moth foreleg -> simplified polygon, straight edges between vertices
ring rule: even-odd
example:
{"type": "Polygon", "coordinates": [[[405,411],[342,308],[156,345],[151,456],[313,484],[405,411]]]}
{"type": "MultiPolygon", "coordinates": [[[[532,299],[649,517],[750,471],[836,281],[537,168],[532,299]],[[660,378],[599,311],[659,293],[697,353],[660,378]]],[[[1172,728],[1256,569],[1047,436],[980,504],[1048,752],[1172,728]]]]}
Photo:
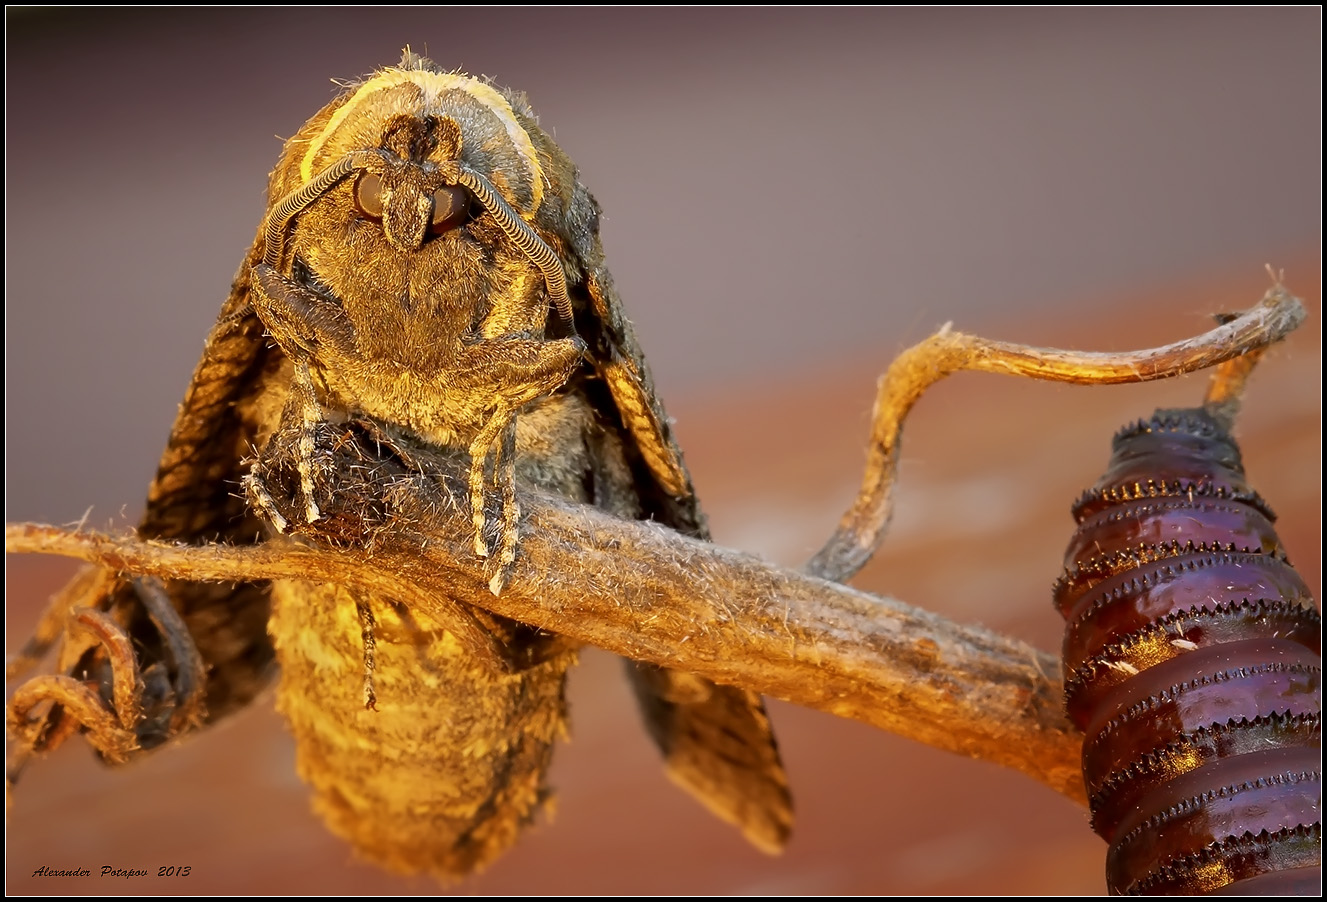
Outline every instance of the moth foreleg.
{"type": "MultiPolygon", "coordinates": [[[[468,474],[468,484],[474,530],[473,547],[477,557],[488,557],[489,551],[484,533],[486,524],[486,512],[484,502],[487,486],[486,472],[489,458],[499,456],[497,444],[499,437],[515,420],[515,411],[498,411],[480,429],[469,445],[470,463],[468,474]]],[[[500,468],[499,461],[494,460],[495,484],[499,477],[500,468]]]]}
{"type": "Polygon", "coordinates": [[[322,515],[314,496],[316,477],[314,471],[317,427],[326,417],[318,399],[310,369],[310,362],[327,363],[329,359],[353,359],[356,352],[353,329],[338,305],[305,285],[282,276],[270,266],[259,264],[253,268],[250,300],[268,332],[294,364],[286,417],[295,416],[302,425],[297,445],[299,473],[307,523],[317,522],[322,515]]]}
{"type": "Polygon", "coordinates": [[[315,487],[314,463],[317,446],[317,428],[324,418],[322,409],[317,400],[307,364],[296,360],[294,367],[294,376],[292,380],[290,404],[297,406],[300,425],[297,466],[299,471],[301,488],[304,499],[306,522],[311,523],[318,521],[322,515],[314,495],[315,487]]]}
{"type": "Polygon", "coordinates": [[[464,348],[448,381],[463,393],[476,397],[486,407],[485,418],[469,444],[469,491],[474,529],[473,545],[476,555],[487,558],[491,552],[484,534],[487,523],[484,501],[487,491],[488,459],[493,459],[493,485],[501,497],[502,517],[495,569],[489,588],[496,593],[501,590],[508,568],[515,558],[519,512],[515,499],[515,447],[517,410],[531,401],[547,396],[565,384],[580,363],[586,345],[577,337],[545,341],[512,336],[479,341],[464,348]]]}

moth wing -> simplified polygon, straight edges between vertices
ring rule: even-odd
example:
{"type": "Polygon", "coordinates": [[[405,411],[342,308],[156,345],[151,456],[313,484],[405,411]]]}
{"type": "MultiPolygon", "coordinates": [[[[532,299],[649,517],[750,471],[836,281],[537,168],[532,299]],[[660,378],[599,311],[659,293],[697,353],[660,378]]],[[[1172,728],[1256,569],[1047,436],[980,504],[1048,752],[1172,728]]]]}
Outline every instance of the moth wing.
{"type": "MultiPolygon", "coordinates": [[[[261,256],[261,235],[244,261],[194,371],[148,493],[146,509],[137,531],[144,538],[191,543],[253,544],[262,538],[262,526],[249,511],[240,489],[244,461],[258,446],[267,408],[281,400],[263,401],[265,394],[280,390],[277,384],[282,357],[265,338],[264,329],[248,303],[250,268],[261,256]]],[[[274,673],[274,653],[267,632],[269,603],[267,583],[229,584],[171,581],[167,588],[196,645],[206,669],[206,722],[212,722],[245,706],[267,685],[274,673]]],[[[118,589],[116,608],[138,610],[131,587],[118,589]]],[[[152,628],[144,614],[132,614],[131,633],[144,633],[152,628]]],[[[158,646],[150,641],[143,644],[150,649],[158,646]]]]}
{"type": "MultiPolygon", "coordinates": [[[[760,695],[736,687],[720,685],[694,674],[628,661],[626,666],[648,730],[664,756],[670,777],[721,818],[739,827],[750,842],[767,852],[777,853],[785,846],[793,822],[791,797],[772,728],[760,695]]],[[[710,538],[690,477],[630,323],[626,318],[605,262],[598,232],[598,206],[572,172],[563,175],[575,183],[565,219],[570,234],[561,235],[577,257],[581,279],[573,287],[578,331],[589,346],[598,379],[606,386],[623,432],[644,515],[694,537],[710,538]]]]}
{"type": "Polygon", "coordinates": [[[627,660],[627,669],[649,734],[664,755],[669,776],[718,817],[737,826],[752,845],[769,854],[780,854],[789,839],[793,818],[791,796],[771,725],[761,697],[754,692],[718,684],[694,674],[627,660]]]}
{"type": "MultiPolygon", "coordinates": [[[[261,223],[194,370],[148,493],[146,509],[137,531],[141,537],[195,544],[217,542],[236,545],[256,544],[264,538],[264,527],[250,509],[240,488],[246,465],[276,427],[288,393],[288,362],[266,335],[264,327],[250,303],[252,270],[263,258],[265,234],[261,223]]],[[[225,584],[173,581],[167,586],[206,667],[206,724],[246,706],[270,682],[275,672],[275,655],[267,629],[270,608],[268,583],[225,584]]],[[[309,135],[322,129],[341,101],[337,98],[312,117],[285,146],[268,185],[268,203],[284,195],[299,180],[298,164],[309,135]]],[[[130,612],[134,638],[149,637],[152,628],[129,586],[117,589],[116,608],[130,612]]],[[[153,650],[160,645],[149,638],[141,646],[153,650]]],[[[145,746],[157,737],[143,737],[145,746]]]]}

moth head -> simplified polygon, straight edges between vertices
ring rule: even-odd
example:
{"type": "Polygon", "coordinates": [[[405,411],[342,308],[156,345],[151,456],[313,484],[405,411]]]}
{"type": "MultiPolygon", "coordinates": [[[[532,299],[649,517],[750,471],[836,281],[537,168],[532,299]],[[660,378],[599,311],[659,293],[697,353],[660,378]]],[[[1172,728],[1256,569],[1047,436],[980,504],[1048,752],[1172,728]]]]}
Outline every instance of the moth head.
{"type": "Polygon", "coordinates": [[[427,68],[395,68],[378,74],[316,116],[288,144],[286,153],[273,176],[274,200],[264,224],[264,263],[278,269],[294,266],[287,245],[291,229],[298,217],[329,194],[348,184],[359,217],[381,224],[386,241],[399,252],[417,251],[432,236],[446,234],[482,214],[539,269],[547,286],[549,299],[569,327],[573,321],[563,265],[546,232],[540,235],[547,177],[526,123],[537,131],[528,115],[517,115],[508,98],[483,81],[427,68]]]}
{"type": "Polygon", "coordinates": [[[381,223],[386,237],[401,252],[418,249],[429,236],[441,235],[461,226],[470,218],[473,198],[468,190],[457,183],[457,164],[461,156],[462,139],[460,125],[450,117],[427,116],[423,117],[401,114],[391,118],[384,127],[380,145],[384,152],[374,167],[361,170],[355,178],[353,193],[355,207],[364,218],[381,223]]]}

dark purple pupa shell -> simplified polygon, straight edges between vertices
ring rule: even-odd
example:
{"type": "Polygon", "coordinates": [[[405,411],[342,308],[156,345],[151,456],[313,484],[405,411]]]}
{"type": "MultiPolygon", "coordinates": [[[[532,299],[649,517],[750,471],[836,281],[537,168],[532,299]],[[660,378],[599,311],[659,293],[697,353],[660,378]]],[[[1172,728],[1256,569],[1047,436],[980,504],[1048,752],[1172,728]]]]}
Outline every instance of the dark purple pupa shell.
{"type": "Polygon", "coordinates": [[[1077,524],[1053,598],[1068,623],[1063,651],[1068,715],[1085,734],[1083,766],[1095,830],[1108,841],[1107,883],[1114,894],[1319,894],[1321,875],[1321,621],[1314,599],[1288,561],[1273,526],[1274,514],[1246,481],[1238,448],[1224,429],[1202,409],[1163,411],[1118,433],[1108,471],[1073,507],[1077,524]]]}

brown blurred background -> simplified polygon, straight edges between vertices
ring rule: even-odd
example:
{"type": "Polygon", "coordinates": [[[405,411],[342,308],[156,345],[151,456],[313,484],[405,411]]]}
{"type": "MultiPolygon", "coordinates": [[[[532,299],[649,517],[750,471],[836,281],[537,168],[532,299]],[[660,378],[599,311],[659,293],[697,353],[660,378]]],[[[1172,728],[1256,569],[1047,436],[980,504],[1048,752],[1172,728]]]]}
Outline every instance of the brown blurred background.
{"type": "MultiPolygon", "coordinates": [[[[1240,427],[1251,477],[1278,510],[1293,560],[1320,586],[1320,10],[1295,10],[391,10],[7,11],[7,519],[94,524],[132,523],[206,331],[261,217],[265,178],[285,137],[333,95],[330,83],[396,61],[405,43],[443,63],[523,89],[603,204],[608,258],[674,418],[718,541],[797,566],[822,542],[855,489],[875,377],[895,353],[947,321],[997,338],[1102,350],[1161,344],[1206,329],[1210,313],[1250,305],[1268,285],[1263,263],[1286,267],[1288,286],[1310,304],[1311,322],[1260,367],[1240,427]]],[[[1104,851],[1080,810],[1029,780],[791,705],[772,704],[799,807],[798,831],[782,859],[764,859],[666,783],[610,657],[590,651],[571,682],[573,737],[554,762],[558,814],[464,891],[480,893],[1100,893],[1104,851]]],[[[112,773],[72,746],[33,767],[20,785],[7,823],[7,890],[22,893],[385,893],[433,891],[431,881],[391,877],[359,863],[309,815],[288,739],[268,700],[211,733],[112,773]],[[185,879],[30,879],[36,867],[193,867],[185,879]]],[[[1060,627],[1047,598],[1070,527],[1068,503],[1104,466],[1113,429],[1159,405],[1197,402],[1202,376],[1156,386],[1082,389],[960,375],[925,398],[911,423],[892,538],[856,585],[1055,648],[1060,627]]],[[[7,559],[8,648],[15,648],[70,568],[59,561],[7,559]]]]}

